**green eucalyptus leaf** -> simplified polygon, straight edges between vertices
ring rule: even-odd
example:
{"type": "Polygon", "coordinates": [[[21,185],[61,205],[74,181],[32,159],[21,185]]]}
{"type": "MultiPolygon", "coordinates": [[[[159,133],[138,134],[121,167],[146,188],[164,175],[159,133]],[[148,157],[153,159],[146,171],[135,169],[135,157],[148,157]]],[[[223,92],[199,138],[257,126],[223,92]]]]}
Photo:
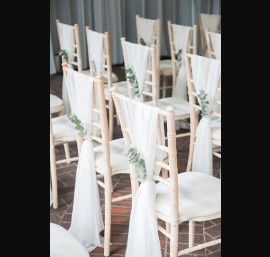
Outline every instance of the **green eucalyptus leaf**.
{"type": "Polygon", "coordinates": [[[146,46],[146,44],[143,38],[140,38],[140,44],[146,46]]]}

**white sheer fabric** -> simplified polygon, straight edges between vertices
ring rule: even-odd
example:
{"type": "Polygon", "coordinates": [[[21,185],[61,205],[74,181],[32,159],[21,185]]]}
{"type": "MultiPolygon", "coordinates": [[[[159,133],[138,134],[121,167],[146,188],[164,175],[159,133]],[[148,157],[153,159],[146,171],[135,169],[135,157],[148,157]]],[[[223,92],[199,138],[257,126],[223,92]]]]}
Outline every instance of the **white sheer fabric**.
{"type": "MultiPolygon", "coordinates": [[[[71,62],[74,60],[74,56],[72,54],[74,51],[75,37],[74,30],[74,26],[69,25],[61,23],[59,24],[60,32],[59,30],[60,37],[59,39],[61,43],[61,50],[65,50],[67,52],[68,58],[69,68],[72,68],[71,62]]],[[[66,114],[70,112],[70,105],[67,91],[66,86],[65,78],[63,75],[62,88],[62,99],[64,103],[65,108],[64,109],[64,114],[66,114]]]]}
{"type": "Polygon", "coordinates": [[[120,101],[127,126],[128,127],[132,145],[137,148],[145,162],[146,168],[146,180],[142,182],[135,196],[132,206],[129,228],[128,240],[127,244],[126,257],[133,257],[137,256],[144,257],[161,257],[161,252],[157,226],[156,209],[155,203],[156,195],[156,186],[152,179],[156,151],[158,116],[158,110],[152,106],[148,106],[142,103],[134,101],[124,96],[120,96],[120,101]]]}
{"type": "Polygon", "coordinates": [[[172,29],[175,48],[176,54],[181,48],[182,50],[182,54],[181,65],[178,72],[175,89],[173,96],[176,97],[187,100],[187,88],[186,73],[185,69],[184,52],[185,50],[188,46],[188,42],[189,36],[191,32],[191,27],[173,24],[172,25],[172,29]]]}
{"type": "Polygon", "coordinates": [[[213,49],[214,53],[215,53],[216,59],[221,60],[221,34],[212,32],[210,32],[210,36],[213,49]]]}
{"type": "MultiPolygon", "coordinates": [[[[127,55],[127,64],[128,68],[131,68],[135,74],[136,78],[138,82],[139,91],[140,95],[142,91],[143,91],[144,81],[146,73],[147,63],[149,55],[150,49],[148,46],[143,46],[141,45],[128,42],[123,42],[125,45],[125,47],[127,55]]],[[[141,94],[139,98],[140,101],[143,101],[143,97],[141,94]]],[[[138,97],[134,97],[135,100],[139,100],[137,98],[138,97]]]]}
{"type": "Polygon", "coordinates": [[[69,231],[72,234],[80,241],[89,252],[93,250],[97,246],[103,247],[102,239],[99,234],[104,228],[100,204],[99,194],[96,179],[93,144],[90,137],[92,128],[92,105],[93,85],[94,81],[93,77],[77,72],[69,68],[67,79],[67,87],[71,105],[72,111],[78,118],[85,127],[87,131],[87,135],[83,141],[79,160],[76,175],[73,209],[71,223],[69,231]]]}
{"type": "MultiPolygon", "coordinates": [[[[220,76],[221,70],[221,64],[220,60],[212,59],[196,55],[191,55],[191,63],[192,71],[196,92],[198,94],[200,94],[200,90],[205,90],[203,91],[207,94],[206,98],[209,102],[208,107],[208,116],[203,116],[200,121],[197,128],[196,135],[196,139],[194,149],[193,161],[192,170],[207,173],[205,174],[213,175],[212,158],[211,128],[211,119],[209,113],[212,109],[216,93],[216,90],[220,76]]],[[[198,99],[199,103],[201,104],[200,100],[198,99]]]]}
{"type": "Polygon", "coordinates": [[[88,35],[88,49],[90,49],[91,60],[93,60],[95,64],[95,71],[96,75],[97,75],[103,72],[104,68],[103,69],[102,64],[104,64],[104,59],[102,55],[103,43],[104,38],[104,34],[96,32],[91,30],[87,30],[88,35]]]}
{"type": "Polygon", "coordinates": [[[152,37],[154,32],[154,27],[156,20],[154,20],[138,17],[138,24],[137,22],[138,28],[136,29],[138,29],[140,37],[141,38],[143,39],[147,46],[151,46],[154,42],[152,37]]]}

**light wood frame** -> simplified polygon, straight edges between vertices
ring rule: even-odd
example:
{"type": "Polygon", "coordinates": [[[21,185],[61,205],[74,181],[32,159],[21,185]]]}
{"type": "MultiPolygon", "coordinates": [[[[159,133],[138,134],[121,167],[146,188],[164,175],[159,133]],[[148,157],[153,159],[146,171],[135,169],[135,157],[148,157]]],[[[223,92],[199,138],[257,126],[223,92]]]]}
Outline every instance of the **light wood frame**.
{"type": "MultiPolygon", "coordinates": [[[[105,194],[105,215],[104,246],[104,256],[110,256],[111,225],[111,213],[112,203],[123,200],[132,198],[132,194],[128,194],[123,196],[112,197],[113,188],[112,183],[112,176],[119,173],[112,173],[110,158],[110,145],[108,125],[106,108],[104,88],[104,81],[103,76],[104,75],[100,74],[96,76],[93,90],[97,90],[98,94],[98,100],[94,99],[96,94],[93,91],[93,112],[98,114],[100,118],[100,123],[92,121],[92,125],[100,129],[101,133],[97,135],[92,132],[91,137],[92,140],[102,145],[103,163],[102,167],[98,166],[95,167],[97,174],[96,176],[97,184],[104,188],[105,194]]],[[[79,135],[77,141],[79,152],[80,152],[83,140],[79,135]]],[[[65,76],[67,76],[67,62],[63,63],[63,68],[65,76]]],[[[134,181],[132,184],[138,187],[138,182],[133,180],[134,181]]],[[[130,174],[129,172],[121,172],[123,173],[130,174]]]]}
{"type": "MultiPolygon", "coordinates": [[[[202,109],[198,103],[197,99],[197,95],[196,91],[192,74],[192,70],[191,66],[190,55],[186,48],[185,53],[186,70],[187,78],[188,89],[190,108],[190,139],[189,154],[188,158],[187,171],[190,171],[192,166],[192,161],[194,149],[196,131],[198,124],[198,117],[199,113],[202,109]]],[[[212,139],[212,143],[218,147],[215,148],[220,148],[221,146],[221,141],[212,139]]],[[[216,112],[212,110],[211,109],[210,114],[211,115],[220,118],[221,118],[221,113],[216,112]]],[[[218,156],[216,157],[221,158],[221,154],[215,151],[214,152],[215,146],[213,150],[213,155],[218,156]]],[[[217,87],[217,91],[221,93],[220,78],[217,87]]],[[[216,99],[215,98],[214,103],[215,104],[221,105],[221,100],[216,99]]]]}
{"type": "MultiPolygon", "coordinates": [[[[175,57],[175,53],[176,54],[174,41],[172,28],[172,24],[170,20],[166,23],[168,23],[168,27],[169,39],[170,48],[172,63],[173,76],[172,74],[173,81],[172,90],[172,96],[174,92],[175,91],[177,75],[178,71],[177,70],[177,62],[178,62],[175,57]]],[[[190,31],[188,42],[188,49],[190,53],[197,54],[197,25],[193,25],[193,26],[190,31]]]]}

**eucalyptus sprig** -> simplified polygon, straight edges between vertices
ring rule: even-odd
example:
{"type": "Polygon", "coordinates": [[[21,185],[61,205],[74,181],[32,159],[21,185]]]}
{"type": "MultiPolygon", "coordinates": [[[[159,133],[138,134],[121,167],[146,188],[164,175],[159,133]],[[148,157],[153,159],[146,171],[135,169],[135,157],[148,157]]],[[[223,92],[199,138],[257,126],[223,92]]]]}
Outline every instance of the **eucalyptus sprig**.
{"type": "Polygon", "coordinates": [[[58,52],[59,56],[63,56],[66,62],[68,62],[68,55],[66,50],[61,50],[58,52]]]}
{"type": "Polygon", "coordinates": [[[134,95],[138,97],[140,96],[139,91],[138,82],[136,78],[135,74],[131,68],[125,68],[126,78],[128,79],[132,86],[131,90],[134,95]]]}
{"type": "Polygon", "coordinates": [[[177,61],[181,61],[182,59],[182,49],[179,49],[177,53],[176,55],[175,53],[175,57],[177,61]]]}
{"type": "Polygon", "coordinates": [[[201,113],[203,117],[208,117],[209,108],[208,106],[209,102],[206,98],[207,95],[204,90],[200,90],[200,94],[198,94],[198,97],[200,101],[200,105],[202,109],[202,112],[201,113]]]}
{"type": "Polygon", "coordinates": [[[144,46],[146,46],[146,44],[143,38],[140,38],[140,44],[144,46]]]}
{"type": "Polygon", "coordinates": [[[91,60],[91,64],[93,75],[94,76],[96,76],[96,68],[95,61],[93,60],[91,60]]]}
{"type": "Polygon", "coordinates": [[[70,113],[66,115],[68,116],[67,117],[71,120],[71,122],[75,124],[75,129],[79,131],[79,133],[78,133],[80,137],[84,138],[87,134],[87,132],[85,128],[81,123],[81,122],[75,114],[70,113]]]}
{"type": "Polygon", "coordinates": [[[137,172],[137,175],[138,181],[143,182],[145,181],[146,177],[146,171],[144,158],[143,160],[135,147],[127,146],[124,151],[123,154],[125,154],[128,158],[130,164],[135,164],[135,168],[137,172]]]}

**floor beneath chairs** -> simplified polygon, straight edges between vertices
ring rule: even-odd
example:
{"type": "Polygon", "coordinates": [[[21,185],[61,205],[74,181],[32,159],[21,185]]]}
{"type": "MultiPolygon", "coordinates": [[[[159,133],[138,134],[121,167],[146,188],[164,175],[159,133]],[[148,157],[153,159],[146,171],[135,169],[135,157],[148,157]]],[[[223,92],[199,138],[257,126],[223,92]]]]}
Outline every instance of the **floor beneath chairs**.
{"type": "MultiPolygon", "coordinates": [[[[77,162],[73,162],[69,164],[57,164],[59,199],[59,206],[57,210],[50,208],[50,222],[58,224],[67,229],[69,228],[71,219],[73,203],[73,196],[75,181],[77,162]]],[[[128,229],[131,206],[131,200],[123,200],[112,205],[112,219],[111,256],[120,257],[124,257],[128,233],[128,229]]],[[[196,223],[196,230],[195,245],[201,243],[216,239],[221,237],[221,223],[220,218],[216,220],[196,223]]],[[[178,165],[179,173],[185,171],[187,161],[189,146],[189,138],[177,138],[178,160],[178,165]]],[[[129,182],[129,175],[123,174],[113,176],[113,181],[114,191],[113,196],[120,196],[131,192],[131,188],[129,182]]],[[[182,256],[189,257],[221,257],[221,246],[220,244],[182,256]]],[[[50,75],[50,93],[54,94],[61,97],[62,91],[62,74],[50,75]]],[[[188,245],[188,223],[186,222],[179,225],[179,250],[185,249],[188,245]]],[[[162,256],[169,257],[169,240],[165,241],[165,236],[159,232],[162,250],[162,256]]],[[[213,156],[214,164],[214,176],[219,177],[220,173],[220,161],[217,157],[213,156]]],[[[119,66],[115,66],[112,71],[116,73],[120,81],[125,79],[124,70],[119,66]]],[[[103,248],[98,247],[91,253],[91,257],[99,257],[103,256],[103,248]]],[[[122,137],[120,126],[116,124],[114,130],[114,139],[122,137]]],[[[56,148],[56,159],[62,158],[65,150],[60,146],[56,148]]],[[[99,187],[101,206],[104,215],[104,192],[103,188],[99,187]]],[[[77,156],[76,144],[72,144],[70,147],[71,156],[77,156]]],[[[165,225],[161,221],[160,225],[165,225]]]]}

